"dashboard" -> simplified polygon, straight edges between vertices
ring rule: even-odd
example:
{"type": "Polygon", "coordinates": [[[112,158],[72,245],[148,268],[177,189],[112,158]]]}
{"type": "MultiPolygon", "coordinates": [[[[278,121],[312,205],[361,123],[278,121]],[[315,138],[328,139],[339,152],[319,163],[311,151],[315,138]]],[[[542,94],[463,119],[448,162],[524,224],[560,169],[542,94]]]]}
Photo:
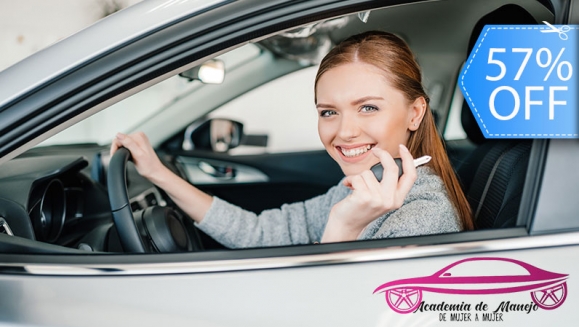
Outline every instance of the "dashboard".
{"type": "MultiPolygon", "coordinates": [[[[13,239],[24,239],[34,241],[36,247],[46,245],[47,249],[52,245],[92,252],[123,252],[114,227],[106,185],[106,169],[108,165],[108,147],[84,144],[76,146],[54,146],[42,148],[35,148],[2,165],[0,172],[0,236],[18,236],[13,239]]],[[[127,166],[127,185],[132,211],[143,210],[151,206],[164,206],[168,203],[159,190],[151,183],[139,175],[131,162],[127,166]]],[[[26,251],[43,250],[37,248],[26,251]]],[[[13,241],[6,243],[14,245],[13,241]]],[[[12,248],[11,252],[19,250],[12,248]]]]}
{"type": "MultiPolygon", "coordinates": [[[[40,147],[34,148],[3,164],[0,170],[0,253],[66,253],[84,251],[95,253],[124,253],[111,210],[107,181],[109,157],[109,147],[96,144],[77,144],[40,147]]],[[[278,208],[284,204],[308,199],[323,193],[342,178],[343,174],[339,167],[325,151],[268,155],[231,157],[226,154],[217,154],[209,152],[170,151],[159,153],[160,160],[177,175],[191,183],[207,194],[217,197],[257,214],[271,208],[278,208]]],[[[223,245],[196,228],[194,224],[163,190],[156,188],[151,182],[139,175],[131,161],[126,165],[126,183],[129,202],[136,226],[144,242],[151,242],[157,235],[156,227],[158,208],[173,209],[171,217],[176,215],[183,224],[170,224],[169,232],[174,237],[183,234],[183,228],[190,239],[192,249],[196,251],[202,250],[225,249],[223,245]]],[[[161,252],[157,246],[150,252],[161,252]]]]}

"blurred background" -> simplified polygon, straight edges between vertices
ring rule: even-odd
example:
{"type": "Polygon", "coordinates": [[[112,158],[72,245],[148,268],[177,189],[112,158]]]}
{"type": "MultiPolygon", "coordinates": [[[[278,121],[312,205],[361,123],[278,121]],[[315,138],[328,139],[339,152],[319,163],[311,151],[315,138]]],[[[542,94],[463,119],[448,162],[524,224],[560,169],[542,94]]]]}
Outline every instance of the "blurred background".
{"type": "MultiPolygon", "coordinates": [[[[244,130],[249,133],[269,135],[268,147],[258,149],[259,152],[285,152],[322,149],[322,145],[317,134],[317,114],[313,101],[313,82],[317,67],[313,66],[288,75],[246,94],[212,112],[211,117],[224,117],[237,120],[244,124],[244,130]],[[272,104],[283,107],[287,110],[277,110],[275,115],[271,114],[272,104]]],[[[144,0],[0,0],[0,71],[5,69],[44,48],[79,31],[103,18],[144,0]]],[[[171,78],[122,101],[68,128],[44,141],[40,145],[75,143],[91,143],[108,144],[117,132],[129,132],[138,130],[141,123],[155,118],[155,113],[171,105],[178,98],[196,87],[197,82],[190,83],[181,78],[171,78]]],[[[226,71],[259,53],[259,48],[252,43],[218,57],[225,61],[226,71]]],[[[237,148],[234,152],[245,153],[244,149],[237,148]]],[[[196,108],[192,104],[191,111],[196,108]]]]}
{"type": "Polygon", "coordinates": [[[33,53],[92,24],[100,19],[109,15],[121,9],[141,1],[142,0],[0,0],[0,71],[23,59],[33,53]]]}
{"type": "MultiPolygon", "coordinates": [[[[220,117],[238,120],[243,123],[247,133],[269,135],[268,146],[259,150],[272,153],[323,149],[317,133],[317,114],[313,101],[313,83],[317,67],[305,65],[304,69],[280,78],[238,98],[212,112],[211,117],[220,117]],[[279,107],[272,115],[272,106],[279,107]]],[[[146,0],[0,0],[0,72],[32,54],[104,18],[130,6],[146,0]]],[[[140,130],[139,125],[149,120],[154,120],[156,113],[170,106],[180,97],[196,87],[196,83],[190,83],[180,78],[171,78],[122,101],[63,131],[44,141],[41,145],[72,143],[91,143],[108,144],[117,132],[128,132],[140,130]]],[[[248,44],[219,57],[225,61],[226,71],[259,53],[258,47],[252,44],[248,44]]],[[[465,138],[458,116],[451,119],[445,134],[447,139],[465,138]]],[[[193,102],[191,110],[196,109],[193,102]]]]}

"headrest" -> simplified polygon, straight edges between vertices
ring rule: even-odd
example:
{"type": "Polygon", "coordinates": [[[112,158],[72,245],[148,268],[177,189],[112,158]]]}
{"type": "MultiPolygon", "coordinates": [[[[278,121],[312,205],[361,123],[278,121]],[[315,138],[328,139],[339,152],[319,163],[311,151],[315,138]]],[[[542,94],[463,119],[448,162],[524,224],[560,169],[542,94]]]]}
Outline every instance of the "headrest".
{"type": "Polygon", "coordinates": [[[493,24],[496,25],[511,25],[515,24],[520,25],[529,25],[538,23],[533,16],[520,6],[512,4],[508,4],[497,9],[484,16],[477,22],[472,31],[467,50],[467,56],[471,52],[477,40],[485,25],[493,24]]]}
{"type": "MultiPolygon", "coordinates": [[[[484,16],[478,21],[474,27],[468,44],[467,55],[468,56],[475,45],[477,40],[485,25],[492,24],[502,25],[517,24],[537,24],[537,22],[531,14],[521,7],[513,4],[508,4],[497,9],[484,16]]],[[[461,122],[464,130],[471,141],[477,144],[481,144],[486,140],[477,123],[475,118],[465,100],[463,103],[461,115],[461,122]]]]}
{"type": "Polygon", "coordinates": [[[478,125],[478,124],[469,106],[466,101],[463,101],[462,109],[461,114],[461,123],[464,130],[469,140],[476,144],[480,144],[485,143],[486,139],[478,125]]]}

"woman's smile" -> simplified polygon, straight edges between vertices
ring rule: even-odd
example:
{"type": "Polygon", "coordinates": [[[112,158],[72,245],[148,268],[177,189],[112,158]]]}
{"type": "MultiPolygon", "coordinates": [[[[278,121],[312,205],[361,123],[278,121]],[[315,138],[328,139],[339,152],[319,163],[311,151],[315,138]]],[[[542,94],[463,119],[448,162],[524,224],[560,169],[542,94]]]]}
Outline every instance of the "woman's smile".
{"type": "Polygon", "coordinates": [[[342,160],[351,163],[360,161],[364,159],[370,151],[376,144],[359,144],[355,145],[345,145],[335,146],[341,156],[342,160]]]}

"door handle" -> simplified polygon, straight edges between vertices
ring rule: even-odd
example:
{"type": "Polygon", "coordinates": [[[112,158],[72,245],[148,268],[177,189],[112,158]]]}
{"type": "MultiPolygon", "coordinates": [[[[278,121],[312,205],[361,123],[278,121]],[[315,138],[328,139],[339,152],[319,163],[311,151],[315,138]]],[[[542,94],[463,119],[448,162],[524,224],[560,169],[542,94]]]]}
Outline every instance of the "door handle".
{"type": "Polygon", "coordinates": [[[216,165],[210,164],[204,161],[200,161],[197,166],[206,174],[215,178],[222,179],[231,179],[235,178],[236,174],[236,170],[233,166],[229,165],[216,165]]]}

